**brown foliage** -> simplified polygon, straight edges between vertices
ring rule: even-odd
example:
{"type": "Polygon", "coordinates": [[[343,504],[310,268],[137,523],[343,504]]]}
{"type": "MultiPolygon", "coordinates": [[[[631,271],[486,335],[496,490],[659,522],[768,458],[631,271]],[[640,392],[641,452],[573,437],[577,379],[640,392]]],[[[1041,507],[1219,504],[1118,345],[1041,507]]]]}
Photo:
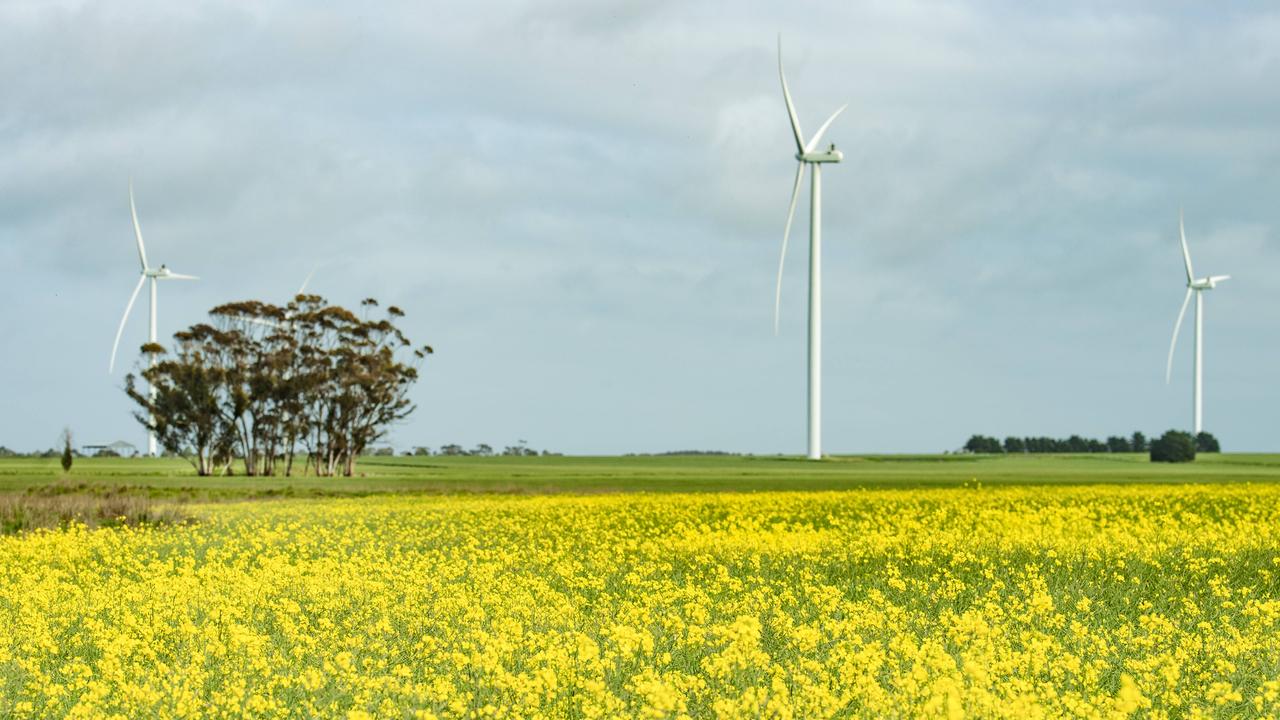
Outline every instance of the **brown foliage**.
{"type": "Polygon", "coordinates": [[[157,362],[139,374],[151,386],[144,393],[132,375],[126,377],[126,391],[142,410],[135,417],[152,430],[166,449],[190,456],[200,475],[229,471],[232,456],[242,459],[244,475],[292,474],[294,455],[306,457],[303,471],[314,470],[318,475],[353,474],[357,457],[415,409],[408,396],[423,360],[434,351],[427,345],[416,349],[392,321],[405,315],[397,306],[388,307],[385,319],[368,317],[378,303],[372,297],[360,302],[364,318],[313,295],[298,295],[284,308],[253,300],[224,304],[210,310],[211,324],[198,324],[174,335],[174,354],[157,353],[157,362]]]}

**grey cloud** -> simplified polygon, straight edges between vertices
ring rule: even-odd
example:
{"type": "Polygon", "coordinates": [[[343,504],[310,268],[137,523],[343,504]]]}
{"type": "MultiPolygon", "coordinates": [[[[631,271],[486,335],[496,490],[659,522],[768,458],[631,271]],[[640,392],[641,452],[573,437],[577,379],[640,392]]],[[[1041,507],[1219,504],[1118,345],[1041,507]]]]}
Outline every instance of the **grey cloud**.
{"type": "Polygon", "coordinates": [[[794,164],[776,79],[775,33],[783,31],[790,80],[808,130],[843,101],[852,105],[830,133],[849,159],[826,174],[827,430],[831,450],[936,450],[958,445],[968,433],[1149,433],[1186,422],[1186,362],[1175,386],[1163,386],[1163,357],[1179,299],[1176,208],[1185,204],[1198,264],[1239,277],[1210,298],[1208,424],[1233,448],[1268,448],[1267,409],[1280,399],[1267,381],[1277,343],[1275,178],[1279,163],[1276,30],[1280,15],[1263,3],[1219,9],[1183,3],[1085,4],[1048,8],[1017,3],[873,2],[774,8],[762,3],[508,3],[492,5],[393,3],[361,8],[307,4],[92,2],[0,8],[0,150],[0,263],[4,268],[0,330],[16,349],[0,357],[0,374],[23,381],[0,425],[0,445],[47,446],[67,422],[91,440],[139,436],[105,358],[136,269],[124,190],[131,173],[151,253],[203,281],[161,290],[164,332],[195,321],[214,303],[247,296],[285,298],[319,260],[314,289],[346,303],[370,294],[405,307],[411,337],[438,347],[419,390],[420,414],[394,434],[399,445],[515,440],[584,453],[696,446],[763,452],[798,449],[803,441],[804,211],[799,209],[785,283],[783,334],[772,337],[773,274],[794,164]]]}

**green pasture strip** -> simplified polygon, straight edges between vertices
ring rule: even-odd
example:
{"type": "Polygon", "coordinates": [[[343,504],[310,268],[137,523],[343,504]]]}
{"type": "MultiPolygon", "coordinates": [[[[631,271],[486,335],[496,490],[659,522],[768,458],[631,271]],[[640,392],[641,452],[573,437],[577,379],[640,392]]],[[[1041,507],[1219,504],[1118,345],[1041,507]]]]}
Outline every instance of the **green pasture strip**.
{"type": "Polygon", "coordinates": [[[839,456],[817,463],[794,457],[766,456],[476,457],[368,457],[360,460],[356,477],[317,477],[310,475],[264,477],[226,476],[199,478],[188,463],[179,459],[78,458],[70,473],[63,473],[56,459],[0,458],[0,492],[123,492],[198,500],[293,496],[360,495],[378,493],[490,493],[513,494],[627,492],[697,492],[807,490],[841,490],[882,487],[929,487],[1121,483],[1280,482],[1280,454],[1203,455],[1194,463],[1182,465],[1155,464],[1138,454],[1092,455],[1026,455],[1020,456],[908,455],[839,456]]]}

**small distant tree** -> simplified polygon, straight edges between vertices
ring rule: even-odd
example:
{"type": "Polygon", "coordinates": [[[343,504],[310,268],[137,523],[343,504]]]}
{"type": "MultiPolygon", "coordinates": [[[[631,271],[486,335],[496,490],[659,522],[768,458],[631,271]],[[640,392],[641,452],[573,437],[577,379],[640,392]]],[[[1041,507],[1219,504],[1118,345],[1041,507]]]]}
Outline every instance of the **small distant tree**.
{"type": "Polygon", "coordinates": [[[1005,439],[1003,447],[1004,451],[1011,454],[1016,453],[1023,453],[1027,452],[1026,444],[1021,438],[1010,436],[1005,439]]]}
{"type": "Polygon", "coordinates": [[[441,447],[439,453],[440,455],[449,456],[456,456],[465,454],[465,452],[461,446],[457,444],[448,444],[441,447]]]}
{"type": "Polygon", "coordinates": [[[1146,452],[1149,450],[1147,438],[1141,431],[1135,431],[1130,440],[1131,452],[1141,453],[1146,452]]]}
{"type": "Polygon", "coordinates": [[[1194,461],[1196,454],[1196,441],[1189,433],[1173,430],[1169,430],[1150,445],[1150,458],[1152,462],[1158,462],[1181,463],[1194,461]]]}
{"type": "Polygon", "coordinates": [[[477,445],[471,454],[478,456],[484,457],[493,456],[493,450],[491,446],[484,443],[482,443],[477,445]]]}
{"type": "Polygon", "coordinates": [[[64,472],[69,472],[73,463],[72,434],[70,428],[64,428],[62,433],[63,449],[61,457],[61,466],[64,472]]]}
{"type": "Polygon", "coordinates": [[[1210,433],[1202,431],[1196,435],[1195,439],[1197,452],[1206,453],[1221,453],[1219,441],[1210,433]]]}

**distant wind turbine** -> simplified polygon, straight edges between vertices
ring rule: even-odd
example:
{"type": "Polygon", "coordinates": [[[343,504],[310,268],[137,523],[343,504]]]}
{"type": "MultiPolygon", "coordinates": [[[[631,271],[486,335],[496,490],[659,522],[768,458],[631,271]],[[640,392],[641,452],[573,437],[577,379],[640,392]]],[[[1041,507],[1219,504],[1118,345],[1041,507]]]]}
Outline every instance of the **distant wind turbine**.
{"type": "Polygon", "coordinates": [[[809,459],[821,459],[821,446],[821,165],[825,163],[840,163],[844,155],[832,145],[822,152],[817,149],[825,132],[848,105],[842,106],[825,121],[809,141],[805,142],[783,70],[781,39],[779,35],[778,46],[778,64],[784,98],[797,149],[795,156],[798,162],[783,239],[776,284],[774,332],[778,333],[782,279],[789,234],[806,166],[811,166],[809,274],[808,339],[808,438],[807,455],[809,459]]]}
{"type": "MultiPolygon", "coordinates": [[[[249,322],[274,328],[281,329],[292,326],[292,312],[288,310],[284,310],[282,323],[261,318],[250,317],[245,319],[249,322]]],[[[307,287],[320,266],[317,262],[305,278],[298,290],[290,300],[292,302],[305,293],[307,287]]]]}
{"type": "MultiPolygon", "coordinates": [[[[113,373],[115,359],[122,334],[137,297],[144,283],[150,278],[150,308],[149,343],[157,343],[157,280],[197,280],[195,276],[174,273],[163,264],[157,268],[151,267],[148,263],[135,205],[132,181],[129,181],[129,198],[133,225],[141,267],[141,274],[124,312],[113,345],[109,367],[109,373],[113,373]]],[[[148,431],[148,454],[153,456],[157,455],[157,444],[154,432],[148,431]]],[[[149,386],[149,397],[153,403],[156,396],[155,386],[149,386]]],[[[155,356],[151,355],[150,365],[155,365],[155,356]]]]}
{"type": "Polygon", "coordinates": [[[1175,324],[1168,357],[1166,372],[1166,385],[1170,382],[1174,351],[1182,322],[1193,293],[1196,299],[1194,373],[1193,390],[1193,433],[1198,434],[1203,430],[1202,421],[1203,395],[1202,388],[1203,324],[1203,291],[1214,289],[1218,282],[1230,279],[1231,275],[1210,276],[1198,279],[1195,278],[1184,228],[1182,210],[1179,212],[1179,228],[1181,245],[1186,274],[1186,294],[1175,324]]]}

